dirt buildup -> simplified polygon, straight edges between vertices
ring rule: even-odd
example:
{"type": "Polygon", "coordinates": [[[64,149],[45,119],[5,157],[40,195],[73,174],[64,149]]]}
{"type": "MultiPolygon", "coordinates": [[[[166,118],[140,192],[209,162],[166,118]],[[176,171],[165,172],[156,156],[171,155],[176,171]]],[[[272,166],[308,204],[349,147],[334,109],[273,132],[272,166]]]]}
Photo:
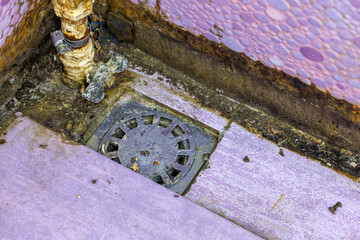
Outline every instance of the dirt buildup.
{"type": "MultiPolygon", "coordinates": [[[[190,94],[184,98],[195,99],[200,106],[216,111],[231,122],[237,123],[249,131],[267,139],[284,148],[289,149],[318,161],[325,165],[330,162],[331,167],[349,177],[360,177],[360,161],[359,152],[342,149],[326,141],[321,137],[298,129],[292,124],[264,111],[239,101],[234,101],[227,96],[191,78],[182,72],[170,67],[157,59],[128,44],[115,45],[111,43],[103,46],[95,52],[98,61],[107,62],[111,56],[111,51],[116,51],[128,58],[130,68],[135,68],[151,76],[157,72],[163,76],[157,79],[176,88],[180,88],[190,94]]],[[[28,63],[21,71],[15,71],[14,77],[22,83],[15,95],[7,102],[0,106],[0,131],[5,130],[7,125],[15,118],[14,114],[20,112],[52,130],[80,143],[85,144],[105,118],[115,102],[127,91],[132,91],[129,87],[131,83],[138,75],[130,71],[126,71],[116,76],[115,85],[105,89],[105,98],[100,104],[94,104],[81,97],[80,90],[69,89],[63,82],[62,67],[58,59],[54,48],[49,48],[50,50],[33,61],[28,63]]]]}
{"type": "Polygon", "coordinates": [[[251,160],[247,157],[249,156],[245,156],[243,160],[243,161],[247,163],[248,162],[251,160]]]}
{"type": "Polygon", "coordinates": [[[280,148],[279,153],[283,158],[285,156],[284,152],[282,148],[280,148]]]}

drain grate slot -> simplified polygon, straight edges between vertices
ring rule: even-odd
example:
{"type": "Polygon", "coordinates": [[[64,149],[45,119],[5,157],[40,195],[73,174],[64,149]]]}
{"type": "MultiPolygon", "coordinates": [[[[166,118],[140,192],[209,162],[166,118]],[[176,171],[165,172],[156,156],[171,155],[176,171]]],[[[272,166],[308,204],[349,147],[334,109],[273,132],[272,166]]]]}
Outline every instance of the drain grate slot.
{"type": "Polygon", "coordinates": [[[168,176],[169,174],[170,179],[174,180],[181,172],[180,170],[173,168],[172,168],[168,171],[167,172],[168,176]]]}
{"type": "Polygon", "coordinates": [[[115,143],[109,142],[106,149],[107,152],[113,152],[118,151],[118,145],[115,143]]]}
{"type": "Polygon", "coordinates": [[[183,135],[185,133],[181,127],[177,125],[171,132],[175,138],[176,137],[183,135]]]}
{"type": "Polygon", "coordinates": [[[152,125],[153,123],[154,115],[144,115],[146,116],[142,116],[142,120],[144,125],[152,125]]]}
{"type": "Polygon", "coordinates": [[[137,127],[138,127],[137,121],[136,118],[133,118],[125,122],[125,124],[129,129],[133,129],[137,127]]]}
{"type": "Polygon", "coordinates": [[[181,165],[186,165],[189,157],[188,155],[178,155],[176,162],[181,165]]]}
{"type": "Polygon", "coordinates": [[[159,123],[159,127],[160,126],[164,128],[167,128],[172,122],[173,121],[169,119],[164,117],[160,117],[159,123]]]}
{"type": "Polygon", "coordinates": [[[186,140],[183,140],[179,142],[178,143],[178,149],[187,150],[191,149],[190,148],[190,144],[188,139],[184,139],[186,140]]]}
{"type": "Polygon", "coordinates": [[[118,127],[112,135],[112,136],[116,138],[121,139],[125,136],[126,133],[119,127],[118,127]]]}
{"type": "Polygon", "coordinates": [[[120,164],[122,164],[119,158],[117,157],[113,158],[110,159],[120,164]]]}
{"type": "Polygon", "coordinates": [[[165,183],[161,176],[157,176],[152,179],[152,180],[157,183],[161,185],[165,184],[165,183]]]}

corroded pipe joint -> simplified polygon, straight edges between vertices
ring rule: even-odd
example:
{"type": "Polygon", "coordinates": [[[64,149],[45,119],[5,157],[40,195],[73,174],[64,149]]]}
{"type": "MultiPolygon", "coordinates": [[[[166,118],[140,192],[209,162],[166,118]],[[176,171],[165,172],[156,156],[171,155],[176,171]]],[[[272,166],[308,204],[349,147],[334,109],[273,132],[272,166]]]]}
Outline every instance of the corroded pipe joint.
{"type": "Polygon", "coordinates": [[[87,36],[90,32],[90,31],[87,25],[88,23],[87,17],[84,18],[77,21],[74,21],[63,18],[61,20],[61,28],[64,35],[70,40],[78,40],[82,39],[87,36]]]}
{"type": "Polygon", "coordinates": [[[68,51],[64,54],[59,56],[60,59],[64,67],[64,73],[67,78],[65,81],[70,87],[79,87],[84,83],[87,73],[95,63],[94,62],[94,48],[90,37],[89,42],[85,39],[89,37],[90,31],[87,24],[87,16],[92,13],[94,0],[52,0],[54,7],[55,14],[61,18],[61,30],[65,37],[65,42],[68,41],[68,46],[72,43],[79,43],[82,39],[86,44],[73,47],[72,51],[68,51]]]}

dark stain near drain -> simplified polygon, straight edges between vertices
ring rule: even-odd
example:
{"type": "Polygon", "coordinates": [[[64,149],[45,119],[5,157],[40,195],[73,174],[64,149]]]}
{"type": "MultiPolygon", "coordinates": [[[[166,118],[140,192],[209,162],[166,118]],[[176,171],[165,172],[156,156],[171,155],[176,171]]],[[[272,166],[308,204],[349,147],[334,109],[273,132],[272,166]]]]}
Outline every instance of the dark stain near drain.
{"type": "Polygon", "coordinates": [[[250,161],[251,160],[247,157],[249,156],[245,156],[243,159],[244,163],[245,161],[246,163],[250,161]]]}
{"type": "Polygon", "coordinates": [[[6,143],[6,140],[4,139],[0,139],[0,145],[2,145],[6,143]]]}

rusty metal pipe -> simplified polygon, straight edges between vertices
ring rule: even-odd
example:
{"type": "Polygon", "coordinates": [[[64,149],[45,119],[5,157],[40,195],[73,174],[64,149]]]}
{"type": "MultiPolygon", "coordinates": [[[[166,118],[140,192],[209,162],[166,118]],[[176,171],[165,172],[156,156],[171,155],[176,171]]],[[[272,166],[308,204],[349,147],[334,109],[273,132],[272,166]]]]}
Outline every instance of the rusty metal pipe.
{"type": "MultiPolygon", "coordinates": [[[[88,26],[87,16],[91,14],[93,10],[93,4],[95,0],[52,0],[54,7],[55,14],[61,18],[61,30],[67,40],[74,41],[85,39],[90,33],[88,26]]],[[[88,42],[84,46],[77,48],[73,48],[72,51],[68,51],[64,54],[60,54],[59,57],[64,67],[64,74],[66,77],[65,81],[70,87],[77,88],[81,86],[85,82],[86,76],[90,69],[95,65],[94,60],[94,47],[91,37],[88,42]]]]}

